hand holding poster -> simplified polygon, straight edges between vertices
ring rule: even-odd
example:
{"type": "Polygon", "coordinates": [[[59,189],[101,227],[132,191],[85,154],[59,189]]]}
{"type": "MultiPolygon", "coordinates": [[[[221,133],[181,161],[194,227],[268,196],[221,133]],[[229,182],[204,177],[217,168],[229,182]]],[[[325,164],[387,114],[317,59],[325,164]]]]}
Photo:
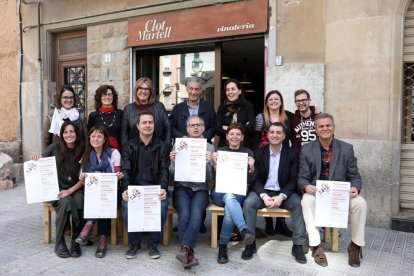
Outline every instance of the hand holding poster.
{"type": "Polygon", "coordinates": [[[174,179],[175,181],[196,182],[205,182],[206,178],[206,157],[207,139],[181,138],[177,138],[175,144],[175,166],[174,179]]]}
{"type": "Polygon", "coordinates": [[[24,162],[24,171],[25,185],[27,200],[27,204],[57,200],[57,196],[59,192],[58,180],[57,175],[56,162],[55,157],[48,157],[46,158],[41,158],[36,161],[32,160],[30,161],[24,162]]]}
{"type": "Polygon", "coordinates": [[[93,219],[98,218],[117,218],[117,181],[118,179],[115,173],[88,173],[85,179],[85,187],[84,210],[84,217],[93,219]]]}
{"type": "Polygon", "coordinates": [[[349,193],[350,189],[350,182],[327,181],[319,180],[316,183],[316,192],[315,215],[315,222],[316,226],[321,227],[326,227],[347,228],[348,224],[349,205],[350,195],[349,193]]]}
{"type": "Polygon", "coordinates": [[[149,185],[147,186],[128,186],[128,232],[154,232],[161,231],[161,202],[159,198],[160,190],[160,185],[149,185]]]}
{"type": "Polygon", "coordinates": [[[248,155],[247,153],[234,152],[224,151],[218,151],[217,163],[216,176],[216,192],[223,193],[230,193],[242,195],[246,195],[247,187],[247,177],[248,155]]]}

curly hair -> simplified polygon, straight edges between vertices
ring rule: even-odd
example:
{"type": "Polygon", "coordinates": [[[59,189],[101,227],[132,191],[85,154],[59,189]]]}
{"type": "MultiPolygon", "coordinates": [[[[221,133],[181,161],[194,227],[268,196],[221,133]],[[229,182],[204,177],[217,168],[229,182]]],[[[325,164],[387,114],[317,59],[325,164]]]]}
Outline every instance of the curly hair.
{"type": "Polygon", "coordinates": [[[108,90],[111,90],[113,95],[113,99],[112,106],[116,109],[117,109],[118,99],[118,95],[113,85],[101,85],[96,89],[94,98],[95,102],[95,109],[98,110],[102,105],[102,95],[106,94],[108,90]]]}

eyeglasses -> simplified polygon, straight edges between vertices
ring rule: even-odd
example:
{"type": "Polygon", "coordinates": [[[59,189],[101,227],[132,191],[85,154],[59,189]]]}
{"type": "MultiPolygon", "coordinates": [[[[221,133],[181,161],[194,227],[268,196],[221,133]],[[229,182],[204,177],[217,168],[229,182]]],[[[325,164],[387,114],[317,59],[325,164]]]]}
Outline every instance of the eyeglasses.
{"type": "Polygon", "coordinates": [[[113,97],[113,94],[111,93],[107,93],[109,94],[102,94],[101,98],[102,96],[102,98],[107,97],[113,97]]]}
{"type": "Polygon", "coordinates": [[[63,96],[62,98],[63,100],[67,100],[71,101],[75,99],[74,98],[72,95],[72,97],[68,96],[63,96]]]}
{"type": "Polygon", "coordinates": [[[151,89],[146,87],[138,87],[138,90],[149,92],[151,91],[151,89]]]}
{"type": "Polygon", "coordinates": [[[295,102],[296,104],[305,103],[309,101],[309,99],[303,99],[301,100],[295,100],[295,102]]]}
{"type": "Polygon", "coordinates": [[[199,128],[204,126],[204,124],[200,123],[198,124],[188,124],[187,127],[192,128],[199,128]]]}

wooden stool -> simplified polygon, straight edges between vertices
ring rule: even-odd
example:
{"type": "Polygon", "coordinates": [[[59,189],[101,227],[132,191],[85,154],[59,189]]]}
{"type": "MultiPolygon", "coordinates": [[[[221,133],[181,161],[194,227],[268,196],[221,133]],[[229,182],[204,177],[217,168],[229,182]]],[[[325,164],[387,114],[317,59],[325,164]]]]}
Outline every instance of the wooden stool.
{"type": "MultiPolygon", "coordinates": [[[[123,236],[123,241],[124,245],[128,245],[128,237],[127,232],[123,224],[122,211],[121,206],[117,210],[117,219],[111,219],[111,234],[110,241],[111,245],[117,245],[117,238],[123,236]]],[[[51,243],[51,231],[52,227],[51,222],[51,216],[53,209],[52,205],[48,202],[43,203],[43,216],[44,238],[44,243],[51,243]]],[[[94,225],[93,233],[97,236],[97,224],[94,225]]]]}

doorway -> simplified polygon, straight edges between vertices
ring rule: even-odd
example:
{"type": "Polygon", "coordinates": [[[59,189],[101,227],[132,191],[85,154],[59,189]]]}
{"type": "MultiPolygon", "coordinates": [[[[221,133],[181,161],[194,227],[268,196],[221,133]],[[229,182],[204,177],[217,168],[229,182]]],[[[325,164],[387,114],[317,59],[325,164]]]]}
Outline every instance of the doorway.
{"type": "Polygon", "coordinates": [[[157,48],[145,49],[136,49],[134,54],[135,58],[135,80],[141,77],[147,77],[151,79],[158,98],[170,113],[174,106],[187,98],[185,86],[187,78],[196,75],[204,80],[204,99],[214,104],[216,109],[224,98],[223,85],[228,78],[234,78],[242,82],[246,98],[253,103],[256,115],[263,110],[265,74],[264,63],[264,36],[255,38],[242,38],[216,42],[195,43],[180,45],[174,45],[157,48]]]}

